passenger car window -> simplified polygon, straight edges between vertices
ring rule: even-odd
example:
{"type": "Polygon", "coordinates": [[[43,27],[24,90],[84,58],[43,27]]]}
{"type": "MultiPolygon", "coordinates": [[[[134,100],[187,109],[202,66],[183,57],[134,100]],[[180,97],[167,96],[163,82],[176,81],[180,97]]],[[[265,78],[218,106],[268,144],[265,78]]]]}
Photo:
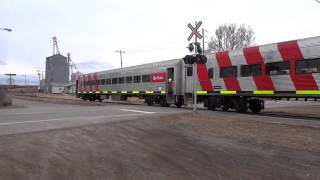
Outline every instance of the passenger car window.
{"type": "Polygon", "coordinates": [[[118,84],[118,78],[112,78],[112,84],[118,84]]]}
{"type": "Polygon", "coordinates": [[[209,79],[213,79],[213,68],[209,68],[208,71],[208,75],[209,79]]]}
{"type": "Polygon", "coordinates": [[[310,59],[306,60],[300,60],[296,61],[296,73],[302,74],[309,73],[320,73],[320,59],[310,59]]]}
{"type": "Polygon", "coordinates": [[[286,61],[282,62],[278,62],[268,63],[266,64],[267,70],[267,74],[272,76],[273,75],[283,75],[290,74],[290,63],[289,61],[286,61]]]}
{"type": "Polygon", "coordinates": [[[105,79],[101,79],[100,82],[101,85],[105,85],[105,79]]]}
{"type": "Polygon", "coordinates": [[[106,80],[106,84],[109,85],[111,84],[111,79],[109,78],[107,79],[106,80]]]}
{"type": "Polygon", "coordinates": [[[260,76],[262,73],[262,68],[261,64],[254,64],[250,65],[242,65],[241,68],[241,73],[240,71],[241,77],[257,76],[260,76]]]}
{"type": "Polygon", "coordinates": [[[119,84],[124,84],[125,82],[125,78],[123,77],[119,77],[119,84]]]}
{"type": "Polygon", "coordinates": [[[142,82],[150,82],[150,75],[142,75],[142,82]]]}
{"type": "Polygon", "coordinates": [[[237,66],[229,66],[231,67],[226,67],[220,68],[220,76],[221,78],[228,77],[237,77],[237,66]]]}
{"type": "Polygon", "coordinates": [[[127,76],[126,79],[126,83],[132,83],[132,76],[127,76]]]}
{"type": "Polygon", "coordinates": [[[187,73],[186,71],[187,75],[188,76],[193,76],[193,67],[187,67],[187,71],[186,69],[187,73]]]}
{"type": "Polygon", "coordinates": [[[140,83],[141,81],[141,76],[134,76],[133,79],[133,83],[140,83]]]}

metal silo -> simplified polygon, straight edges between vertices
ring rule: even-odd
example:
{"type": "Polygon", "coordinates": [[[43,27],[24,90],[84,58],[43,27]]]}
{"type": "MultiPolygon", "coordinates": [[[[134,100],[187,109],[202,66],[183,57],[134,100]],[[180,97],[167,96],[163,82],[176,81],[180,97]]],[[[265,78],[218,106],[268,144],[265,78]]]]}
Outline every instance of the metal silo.
{"type": "Polygon", "coordinates": [[[46,58],[46,62],[45,81],[45,91],[51,93],[61,93],[65,92],[67,87],[69,84],[69,65],[68,58],[60,54],[56,54],[54,55],[46,58]]]}

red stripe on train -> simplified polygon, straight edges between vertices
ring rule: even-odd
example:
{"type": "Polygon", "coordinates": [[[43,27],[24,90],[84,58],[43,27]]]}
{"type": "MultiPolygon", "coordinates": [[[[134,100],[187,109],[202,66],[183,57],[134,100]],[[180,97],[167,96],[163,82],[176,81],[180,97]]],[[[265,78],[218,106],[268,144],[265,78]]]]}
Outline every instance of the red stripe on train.
{"type": "Polygon", "coordinates": [[[316,83],[312,74],[296,74],[295,69],[295,64],[297,60],[299,60],[304,59],[303,55],[298,45],[297,39],[293,41],[283,42],[277,44],[281,55],[284,61],[290,61],[291,66],[290,64],[291,69],[290,74],[292,80],[297,90],[317,90],[318,88],[317,84],[316,83]]]}
{"type": "Polygon", "coordinates": [[[82,91],[82,84],[83,78],[80,74],[79,76],[78,81],[78,87],[79,91],[82,91]]]}
{"type": "MultiPolygon", "coordinates": [[[[218,63],[220,67],[227,67],[232,66],[232,65],[228,52],[219,52],[217,53],[216,54],[216,58],[218,63]]],[[[241,89],[238,81],[237,78],[231,77],[226,77],[228,78],[223,78],[226,86],[227,90],[231,90],[240,91],[241,89]]]]}
{"type": "Polygon", "coordinates": [[[261,68],[262,72],[261,76],[253,76],[253,78],[257,88],[257,90],[275,90],[275,88],[271,78],[269,77],[271,76],[267,76],[266,69],[266,67],[259,49],[259,47],[249,47],[251,48],[247,48],[243,49],[243,51],[246,61],[248,65],[255,64],[261,64],[262,70],[261,68]]]}
{"type": "MultiPolygon", "coordinates": [[[[87,81],[87,75],[83,75],[84,83],[87,81]]],[[[87,84],[84,84],[84,91],[87,91],[87,84]]]]}
{"type": "Polygon", "coordinates": [[[89,91],[92,92],[92,81],[91,74],[88,75],[89,87],[89,91]]]}
{"type": "Polygon", "coordinates": [[[95,91],[100,91],[99,84],[96,83],[96,79],[97,81],[98,79],[97,73],[94,73],[95,87],[95,91]]]}
{"type": "Polygon", "coordinates": [[[197,73],[200,85],[201,85],[202,90],[209,91],[213,91],[213,89],[211,81],[208,76],[208,72],[206,64],[197,64],[197,73]]]}

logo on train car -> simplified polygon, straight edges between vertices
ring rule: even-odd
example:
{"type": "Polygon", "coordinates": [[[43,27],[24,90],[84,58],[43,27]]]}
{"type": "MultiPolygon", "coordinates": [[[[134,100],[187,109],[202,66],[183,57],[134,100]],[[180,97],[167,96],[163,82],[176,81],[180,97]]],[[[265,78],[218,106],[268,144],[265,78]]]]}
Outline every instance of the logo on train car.
{"type": "Polygon", "coordinates": [[[156,82],[154,83],[161,82],[165,82],[166,80],[166,73],[165,72],[163,73],[157,73],[151,74],[151,82],[156,82]]]}

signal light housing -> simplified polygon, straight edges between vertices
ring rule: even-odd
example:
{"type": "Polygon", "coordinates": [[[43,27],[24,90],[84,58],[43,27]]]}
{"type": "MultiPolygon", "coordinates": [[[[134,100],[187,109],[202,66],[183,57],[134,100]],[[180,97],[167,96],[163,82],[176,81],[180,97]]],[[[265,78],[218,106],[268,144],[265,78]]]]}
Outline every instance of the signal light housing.
{"type": "Polygon", "coordinates": [[[185,64],[194,64],[195,60],[195,59],[196,58],[191,55],[186,55],[183,59],[185,64]]]}
{"type": "Polygon", "coordinates": [[[207,57],[204,55],[203,55],[198,54],[194,56],[192,55],[186,55],[183,59],[185,64],[195,64],[193,63],[200,64],[205,64],[207,61],[207,57]]]}
{"type": "Polygon", "coordinates": [[[197,54],[195,57],[195,62],[198,64],[205,64],[207,61],[207,57],[204,55],[197,54]]]}

